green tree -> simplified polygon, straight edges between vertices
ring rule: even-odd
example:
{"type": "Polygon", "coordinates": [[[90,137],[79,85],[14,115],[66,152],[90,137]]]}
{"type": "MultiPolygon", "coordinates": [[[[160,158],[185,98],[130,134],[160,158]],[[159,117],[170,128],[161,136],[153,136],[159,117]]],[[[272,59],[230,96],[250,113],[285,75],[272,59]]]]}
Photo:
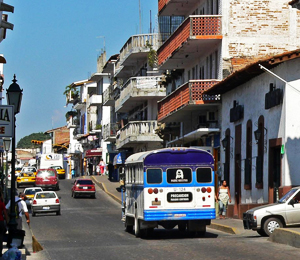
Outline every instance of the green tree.
{"type": "Polygon", "coordinates": [[[35,140],[42,141],[49,140],[51,138],[49,134],[45,134],[42,132],[38,132],[40,133],[33,133],[20,139],[17,144],[17,147],[15,148],[21,148],[26,149],[34,147],[34,144],[31,143],[31,140],[35,140]]]}

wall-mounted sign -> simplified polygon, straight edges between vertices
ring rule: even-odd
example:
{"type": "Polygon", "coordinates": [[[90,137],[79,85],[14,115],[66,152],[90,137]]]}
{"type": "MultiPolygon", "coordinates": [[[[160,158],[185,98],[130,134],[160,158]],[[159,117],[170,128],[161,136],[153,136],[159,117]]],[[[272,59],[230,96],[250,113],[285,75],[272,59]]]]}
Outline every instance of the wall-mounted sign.
{"type": "Polygon", "coordinates": [[[14,106],[12,105],[1,105],[0,108],[0,137],[13,137],[14,131],[14,106]]]}

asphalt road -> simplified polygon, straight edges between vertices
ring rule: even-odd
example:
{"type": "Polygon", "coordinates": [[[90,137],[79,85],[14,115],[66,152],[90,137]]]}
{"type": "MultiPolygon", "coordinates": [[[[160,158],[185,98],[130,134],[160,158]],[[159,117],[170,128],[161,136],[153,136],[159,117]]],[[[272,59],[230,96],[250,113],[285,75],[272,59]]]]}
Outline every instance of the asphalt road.
{"type": "Polygon", "coordinates": [[[241,236],[226,234],[209,228],[206,236],[202,238],[192,238],[179,233],[176,229],[169,231],[162,229],[155,230],[153,237],[146,239],[135,238],[134,234],[126,233],[121,219],[120,205],[105,194],[102,190],[98,189],[96,199],[80,198],[75,199],[71,197],[71,180],[62,180],[60,184],[61,190],[57,192],[61,200],[61,217],[54,214],[31,216],[31,225],[35,236],[40,243],[44,247],[43,251],[31,255],[28,260],[43,260],[47,259],[60,260],[77,259],[81,260],[104,259],[124,260],[131,259],[170,259],[174,260],[181,259],[256,259],[282,259],[286,260],[299,258],[300,250],[287,246],[268,242],[266,238],[260,237],[253,233],[241,236]]]}

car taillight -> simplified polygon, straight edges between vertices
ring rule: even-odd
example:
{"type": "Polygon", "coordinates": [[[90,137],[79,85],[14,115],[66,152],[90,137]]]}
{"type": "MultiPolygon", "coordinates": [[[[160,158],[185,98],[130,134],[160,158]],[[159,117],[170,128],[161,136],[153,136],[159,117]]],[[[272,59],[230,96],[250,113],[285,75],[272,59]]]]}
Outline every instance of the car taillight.
{"type": "Polygon", "coordinates": [[[35,200],[33,200],[33,204],[37,204],[37,201],[35,200]]]}
{"type": "Polygon", "coordinates": [[[81,184],[77,184],[76,187],[79,187],[80,185],[81,184]]]}
{"type": "Polygon", "coordinates": [[[57,198],[55,202],[58,203],[59,203],[59,199],[57,198]]]}

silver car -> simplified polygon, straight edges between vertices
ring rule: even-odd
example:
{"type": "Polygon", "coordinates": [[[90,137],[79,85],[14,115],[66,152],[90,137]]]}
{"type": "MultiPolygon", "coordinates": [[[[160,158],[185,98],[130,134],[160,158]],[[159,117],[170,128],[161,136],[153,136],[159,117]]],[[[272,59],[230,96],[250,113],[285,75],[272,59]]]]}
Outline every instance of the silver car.
{"type": "Polygon", "coordinates": [[[46,213],[53,212],[57,214],[55,215],[59,215],[61,214],[60,207],[60,201],[57,195],[54,191],[44,191],[40,192],[36,192],[32,204],[32,216],[34,216],[38,213],[46,213]]]}
{"type": "Polygon", "coordinates": [[[300,187],[294,187],[283,196],[279,201],[275,203],[253,208],[249,210],[243,214],[243,219],[244,229],[251,229],[258,232],[261,236],[269,236],[273,233],[275,229],[300,224],[300,187]]]}

